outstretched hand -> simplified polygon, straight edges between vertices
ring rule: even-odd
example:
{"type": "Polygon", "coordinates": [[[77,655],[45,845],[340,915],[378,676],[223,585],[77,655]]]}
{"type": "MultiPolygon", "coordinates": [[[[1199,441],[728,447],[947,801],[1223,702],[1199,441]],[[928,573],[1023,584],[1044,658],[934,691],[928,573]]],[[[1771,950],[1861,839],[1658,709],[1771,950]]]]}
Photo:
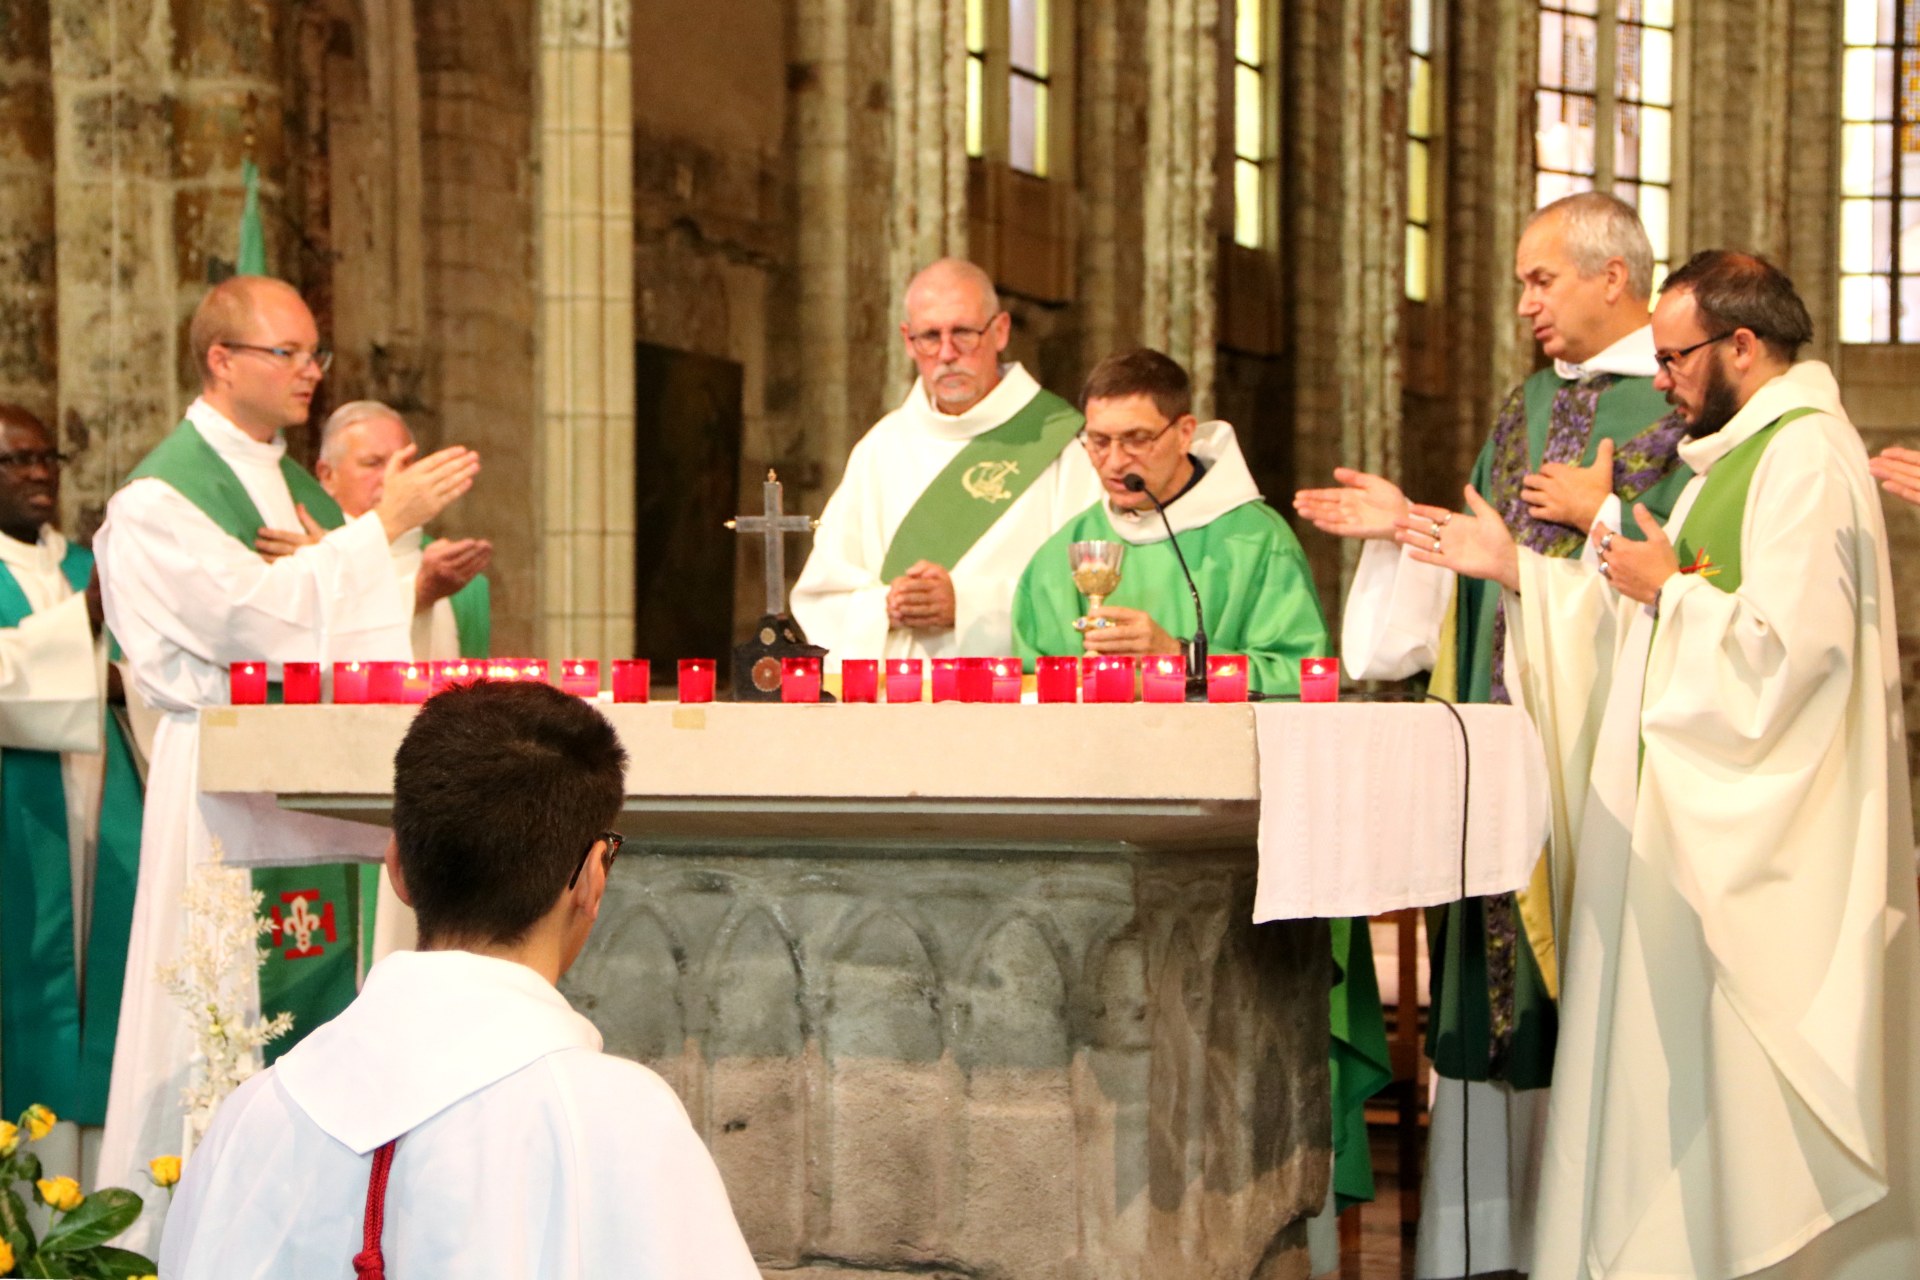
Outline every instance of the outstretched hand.
{"type": "Polygon", "coordinates": [[[1600,571],[1621,594],[1642,604],[1653,605],[1664,582],[1679,572],[1678,553],[1657,520],[1644,504],[1635,503],[1633,514],[1644,536],[1644,541],[1631,541],[1608,530],[1596,528],[1590,535],[1598,556],[1600,571]]]}
{"type": "Polygon", "coordinates": [[[1470,513],[1464,514],[1416,503],[1395,522],[1395,538],[1416,561],[1446,568],[1462,575],[1494,581],[1511,590],[1519,590],[1517,546],[1499,513],[1470,485],[1463,490],[1470,513]]]}
{"type": "Polygon", "coordinates": [[[1341,466],[1332,474],[1340,487],[1298,490],[1294,499],[1295,511],[1321,531],[1343,537],[1384,540],[1394,538],[1397,519],[1406,514],[1411,504],[1396,484],[1382,477],[1341,466]]]}
{"type": "Polygon", "coordinates": [[[1920,505],[1920,451],[1899,446],[1890,446],[1870,460],[1869,469],[1885,491],[1910,503],[1920,505]]]}

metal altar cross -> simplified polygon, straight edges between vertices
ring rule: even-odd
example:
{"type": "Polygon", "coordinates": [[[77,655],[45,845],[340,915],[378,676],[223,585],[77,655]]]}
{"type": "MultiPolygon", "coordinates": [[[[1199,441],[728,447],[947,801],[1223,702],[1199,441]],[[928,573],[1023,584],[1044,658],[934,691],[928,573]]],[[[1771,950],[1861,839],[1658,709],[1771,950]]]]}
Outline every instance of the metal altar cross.
{"type": "Polygon", "coordinates": [[[770,615],[779,615],[785,612],[785,573],[784,534],[810,532],[818,527],[818,521],[804,515],[785,515],[783,507],[783,488],[774,470],[769,469],[763,488],[763,514],[738,516],[725,522],[726,528],[742,533],[762,534],[766,566],[766,612],[770,615]]]}

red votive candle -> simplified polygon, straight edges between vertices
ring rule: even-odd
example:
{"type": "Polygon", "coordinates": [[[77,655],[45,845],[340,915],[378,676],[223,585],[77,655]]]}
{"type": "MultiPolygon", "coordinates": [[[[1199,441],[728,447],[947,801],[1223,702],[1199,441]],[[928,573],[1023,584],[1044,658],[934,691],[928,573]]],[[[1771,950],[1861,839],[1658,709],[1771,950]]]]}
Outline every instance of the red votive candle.
{"type": "Polygon", "coordinates": [[[1134,659],[1129,655],[1108,655],[1095,658],[1095,701],[1111,703],[1129,703],[1133,701],[1135,685],[1134,672],[1134,659]]]}
{"type": "Polygon", "coordinates": [[[612,687],[614,702],[619,703],[645,703],[649,702],[650,676],[650,662],[646,659],[615,659],[612,663],[612,687]]]}
{"type": "Polygon", "coordinates": [[[467,659],[434,661],[430,665],[431,690],[436,694],[446,689],[486,678],[487,664],[467,659]]]}
{"type": "Polygon", "coordinates": [[[1308,657],[1300,660],[1300,701],[1305,702],[1337,702],[1339,679],[1339,661],[1334,657],[1308,657]]]}
{"type": "Polygon", "coordinates": [[[713,701],[715,684],[715,661],[710,659],[680,659],[678,666],[678,686],[679,700],[683,703],[708,703],[713,701]]]}
{"type": "Polygon", "coordinates": [[[575,658],[564,660],[561,664],[561,675],[560,686],[563,692],[579,697],[594,698],[599,690],[599,660],[575,658]]]}
{"type": "Polygon", "coordinates": [[[400,696],[398,701],[411,704],[424,703],[432,692],[432,676],[430,663],[407,663],[400,665],[400,696]]]}
{"type": "Polygon", "coordinates": [[[1097,701],[1095,675],[1098,658],[1093,655],[1083,655],[1080,660],[1081,665],[1080,672],[1080,702],[1091,703],[1097,701]]]}
{"type": "Polygon", "coordinates": [[[921,702],[924,690],[924,661],[916,658],[890,660],[886,661],[886,700],[890,703],[921,702]]]}
{"type": "Polygon", "coordinates": [[[230,701],[232,705],[264,705],[267,700],[268,673],[267,663],[260,661],[234,663],[230,665],[230,701]]]}
{"type": "Polygon", "coordinates": [[[378,661],[369,664],[368,700],[373,703],[388,704],[402,702],[403,669],[412,664],[394,661],[378,661]]]}
{"type": "Polygon", "coordinates": [[[524,659],[520,665],[520,680],[544,683],[549,683],[549,663],[543,659],[524,659]]]}
{"type": "Polygon", "coordinates": [[[965,703],[986,703],[992,701],[994,674],[990,659],[978,657],[960,658],[955,680],[956,700],[965,703]]]}
{"type": "Polygon", "coordinates": [[[1021,701],[1023,668],[1019,658],[1001,657],[988,660],[992,680],[991,701],[995,703],[1017,703],[1021,701]]]}
{"type": "Polygon", "coordinates": [[[931,700],[936,703],[956,700],[958,696],[958,683],[959,660],[951,658],[937,658],[932,660],[931,685],[931,700]]]}
{"type": "Polygon", "coordinates": [[[873,703],[877,701],[878,687],[878,660],[868,659],[846,659],[841,662],[841,700],[845,703],[873,703]]]}
{"type": "Polygon", "coordinates": [[[1081,662],[1078,657],[1044,656],[1036,659],[1036,684],[1038,701],[1042,703],[1072,703],[1077,701],[1081,662]]]}
{"type": "Polygon", "coordinates": [[[1211,655],[1207,662],[1208,701],[1213,703],[1246,702],[1248,693],[1248,667],[1246,657],[1239,655],[1211,655]]]}
{"type": "Polygon", "coordinates": [[[488,661],[485,670],[486,679],[496,681],[516,681],[521,677],[521,659],[496,658],[488,661]]]}
{"type": "Polygon", "coordinates": [[[288,662],[283,665],[283,701],[288,704],[318,704],[321,700],[321,665],[317,662],[288,662]]]}
{"type": "Polygon", "coordinates": [[[788,703],[816,703],[820,700],[821,684],[821,661],[818,657],[802,656],[782,658],[782,701],[788,703]]]}
{"type": "Polygon", "coordinates": [[[333,664],[333,700],[335,704],[363,704],[369,701],[369,663],[355,662],[337,662],[333,664]]]}
{"type": "Polygon", "coordinates": [[[1156,703],[1176,703],[1185,701],[1185,657],[1176,655],[1155,655],[1144,659],[1142,683],[1144,701],[1156,703]]]}

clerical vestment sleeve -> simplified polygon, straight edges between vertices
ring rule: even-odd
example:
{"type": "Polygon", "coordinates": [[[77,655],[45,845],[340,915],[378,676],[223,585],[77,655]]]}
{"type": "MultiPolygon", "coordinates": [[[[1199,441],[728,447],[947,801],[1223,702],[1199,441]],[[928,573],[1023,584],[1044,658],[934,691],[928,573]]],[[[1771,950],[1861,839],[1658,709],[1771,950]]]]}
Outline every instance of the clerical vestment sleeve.
{"type": "Polygon", "coordinates": [[[1720,986],[1783,1079],[1864,1168],[1884,1171],[1883,1085],[1871,1065],[1880,1053],[1892,809],[1908,802],[1890,794],[1885,702],[1898,681],[1881,513],[1856,436],[1824,415],[1788,425],[1768,447],[1753,476],[1740,532],[1741,582],[1731,593],[1698,574],[1677,575],[1661,590],[1659,625],[1649,653],[1641,720],[1643,759],[1635,848],[1664,871],[1695,913],[1720,986]],[[1731,813],[1745,838],[1728,838],[1731,813]]]}
{"type": "Polygon", "coordinates": [[[0,629],[0,747],[65,752],[99,752],[102,744],[101,675],[83,593],[76,593],[58,604],[30,615],[16,627],[0,629]]]}
{"type": "Polygon", "coordinates": [[[1439,655],[1442,628],[1455,587],[1455,577],[1449,570],[1415,561],[1396,543],[1370,539],[1365,545],[1349,592],[1343,622],[1341,644],[1343,664],[1352,679],[1401,680],[1432,668],[1439,655]]]}
{"type": "Polygon", "coordinates": [[[813,547],[790,598],[790,609],[811,641],[829,647],[829,665],[836,667],[842,657],[877,658],[884,654],[890,624],[886,612],[887,584],[877,575],[887,548],[877,503],[862,500],[869,487],[884,482],[867,464],[867,450],[856,446],[841,484],[825,507],[813,540],[813,547]]]}
{"type": "Polygon", "coordinates": [[[1277,547],[1269,543],[1262,547],[1248,582],[1239,589],[1252,604],[1238,636],[1222,633],[1218,647],[1223,652],[1236,647],[1247,655],[1252,687],[1268,695],[1289,696],[1299,692],[1300,659],[1329,655],[1329,635],[1306,561],[1297,544],[1277,547]]]}
{"type": "MultiPolygon", "coordinates": [[[[165,706],[168,681],[157,670],[172,649],[217,668],[240,660],[329,661],[338,658],[405,660],[408,656],[407,625],[412,613],[412,596],[394,575],[388,542],[378,517],[369,513],[328,534],[322,541],[271,564],[219,527],[169,485],[150,478],[134,482],[114,498],[97,546],[110,624],[148,690],[165,706]]],[[[176,710],[202,704],[186,698],[176,710]]]]}

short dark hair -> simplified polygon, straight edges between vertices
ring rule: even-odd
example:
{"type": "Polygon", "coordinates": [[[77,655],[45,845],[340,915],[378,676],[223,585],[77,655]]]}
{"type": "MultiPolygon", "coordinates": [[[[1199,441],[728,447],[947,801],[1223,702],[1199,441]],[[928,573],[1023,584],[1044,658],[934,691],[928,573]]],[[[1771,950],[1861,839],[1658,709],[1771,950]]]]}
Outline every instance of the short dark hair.
{"type": "Polygon", "coordinates": [[[1808,310],[1785,273],[1761,256],[1730,250],[1706,250],[1697,253],[1667,277],[1660,291],[1664,294],[1681,288],[1691,292],[1703,325],[1711,332],[1729,333],[1745,327],[1778,356],[1790,362],[1813,337],[1813,325],[1808,310]]]}
{"type": "Polygon", "coordinates": [[[502,945],[517,943],[554,906],[585,851],[623,806],[627,755],[608,720],[583,701],[544,684],[485,681],[448,689],[425,702],[395,755],[393,821],[399,860],[423,943],[458,941],[502,945]]]}
{"type": "Polygon", "coordinates": [[[1089,374],[1081,390],[1080,407],[1083,413],[1090,402],[1097,399],[1120,399],[1138,395],[1148,396],[1162,415],[1171,422],[1191,412],[1191,384],[1189,376],[1180,364],[1157,350],[1141,348],[1105,358],[1089,374]]]}

